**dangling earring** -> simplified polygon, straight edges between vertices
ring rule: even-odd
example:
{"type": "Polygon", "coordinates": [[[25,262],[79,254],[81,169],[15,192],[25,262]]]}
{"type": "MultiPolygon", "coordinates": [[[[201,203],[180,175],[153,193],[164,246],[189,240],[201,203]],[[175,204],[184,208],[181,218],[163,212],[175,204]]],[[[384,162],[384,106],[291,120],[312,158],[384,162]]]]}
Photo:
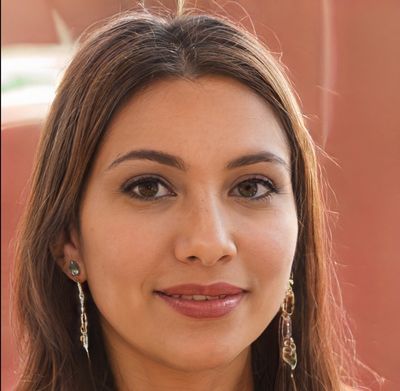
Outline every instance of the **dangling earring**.
{"type": "Polygon", "coordinates": [[[291,317],[294,312],[295,298],[294,293],[292,287],[294,282],[292,273],[289,280],[289,284],[281,309],[282,311],[280,320],[281,340],[281,356],[284,363],[290,367],[290,375],[293,386],[296,391],[297,388],[294,379],[293,372],[296,367],[297,363],[297,359],[296,346],[294,340],[292,336],[292,321],[291,317]]]}
{"type": "MultiPolygon", "coordinates": [[[[80,320],[80,331],[81,333],[80,340],[84,349],[85,349],[89,359],[88,340],[88,324],[87,315],[85,309],[85,298],[83,290],[80,282],[76,281],[78,287],[80,304],[80,313],[81,311],[80,320]]],[[[73,277],[77,277],[80,273],[79,265],[75,260],[71,260],[69,265],[69,269],[73,277]]]]}

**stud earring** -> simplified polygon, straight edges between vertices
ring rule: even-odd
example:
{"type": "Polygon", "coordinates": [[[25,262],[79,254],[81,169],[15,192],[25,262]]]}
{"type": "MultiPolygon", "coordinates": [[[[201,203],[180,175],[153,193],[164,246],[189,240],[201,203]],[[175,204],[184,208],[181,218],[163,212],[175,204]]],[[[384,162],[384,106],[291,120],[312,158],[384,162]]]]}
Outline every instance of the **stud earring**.
{"type": "Polygon", "coordinates": [[[290,373],[291,380],[293,384],[294,390],[296,390],[296,384],[295,384],[293,372],[296,367],[297,363],[297,359],[296,346],[294,340],[292,336],[292,316],[294,312],[295,300],[294,292],[292,287],[294,283],[293,276],[292,274],[289,280],[289,284],[281,309],[282,311],[280,319],[281,343],[281,357],[284,363],[289,366],[291,372],[290,373]]]}
{"type": "MultiPolygon", "coordinates": [[[[76,281],[78,287],[80,306],[80,330],[81,334],[80,339],[81,343],[87,354],[89,359],[89,355],[88,344],[89,346],[88,337],[88,323],[87,316],[85,308],[85,296],[80,282],[76,281]]],[[[79,265],[75,260],[71,260],[69,265],[69,269],[72,276],[76,277],[80,275],[80,269],[79,265]]]]}

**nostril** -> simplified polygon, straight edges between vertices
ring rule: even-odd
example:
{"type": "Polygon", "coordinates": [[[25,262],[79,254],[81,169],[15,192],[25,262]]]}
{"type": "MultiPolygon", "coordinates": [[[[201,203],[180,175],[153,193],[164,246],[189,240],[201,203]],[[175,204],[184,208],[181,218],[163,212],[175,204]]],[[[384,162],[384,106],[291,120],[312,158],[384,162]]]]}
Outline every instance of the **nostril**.
{"type": "Polygon", "coordinates": [[[189,256],[188,259],[189,261],[193,261],[192,262],[197,260],[197,257],[195,256],[189,256]]]}
{"type": "Polygon", "coordinates": [[[219,261],[222,262],[228,261],[233,258],[231,257],[233,256],[227,255],[223,255],[225,256],[221,257],[219,261]]]}

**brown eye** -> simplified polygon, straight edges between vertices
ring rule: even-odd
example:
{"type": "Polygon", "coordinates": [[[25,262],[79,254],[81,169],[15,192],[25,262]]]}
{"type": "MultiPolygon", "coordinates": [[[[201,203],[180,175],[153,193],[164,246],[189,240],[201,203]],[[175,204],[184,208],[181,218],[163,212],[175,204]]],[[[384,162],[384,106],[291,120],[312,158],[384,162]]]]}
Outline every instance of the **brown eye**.
{"type": "Polygon", "coordinates": [[[157,178],[149,177],[145,177],[129,182],[123,186],[122,191],[132,197],[137,198],[141,200],[147,201],[156,200],[170,195],[171,196],[175,195],[170,189],[164,182],[157,178]]]}
{"type": "Polygon", "coordinates": [[[137,187],[137,193],[144,198],[151,198],[156,196],[159,190],[159,185],[156,181],[152,180],[149,180],[141,183],[135,187],[137,187]]]}
{"type": "Polygon", "coordinates": [[[238,191],[241,196],[246,197],[254,197],[257,193],[258,188],[258,184],[254,182],[250,181],[244,181],[238,185],[238,191]]]}
{"type": "Polygon", "coordinates": [[[260,200],[269,197],[274,193],[278,192],[272,181],[268,179],[264,178],[252,178],[247,180],[240,182],[235,188],[233,192],[232,192],[234,196],[240,197],[254,201],[260,200]]]}

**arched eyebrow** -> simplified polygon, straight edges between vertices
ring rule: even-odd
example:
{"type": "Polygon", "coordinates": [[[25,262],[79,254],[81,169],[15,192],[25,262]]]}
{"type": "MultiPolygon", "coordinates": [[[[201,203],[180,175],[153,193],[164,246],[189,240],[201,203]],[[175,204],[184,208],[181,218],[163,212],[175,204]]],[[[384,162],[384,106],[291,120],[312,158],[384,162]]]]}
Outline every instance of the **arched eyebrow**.
{"type": "MultiPolygon", "coordinates": [[[[125,161],[132,160],[146,160],[158,162],[158,163],[176,168],[183,171],[187,171],[187,167],[184,161],[180,157],[156,150],[140,149],[142,150],[132,150],[119,157],[110,164],[107,169],[108,170],[116,166],[125,161]]],[[[290,166],[284,159],[273,153],[268,151],[261,151],[256,153],[244,155],[234,159],[232,161],[228,162],[225,168],[229,170],[258,163],[264,162],[276,164],[282,166],[290,173],[290,166]]]]}
{"type": "Polygon", "coordinates": [[[109,165],[108,169],[112,168],[127,160],[148,160],[153,161],[179,169],[183,171],[187,170],[186,166],[183,160],[176,156],[160,151],[144,149],[139,150],[134,150],[130,151],[116,159],[109,165]]]}
{"type": "Polygon", "coordinates": [[[228,163],[226,167],[228,169],[232,169],[240,167],[254,164],[258,163],[265,162],[276,164],[282,166],[290,173],[290,167],[288,163],[284,159],[277,155],[271,152],[267,151],[261,151],[253,154],[249,154],[236,158],[228,163]]]}

